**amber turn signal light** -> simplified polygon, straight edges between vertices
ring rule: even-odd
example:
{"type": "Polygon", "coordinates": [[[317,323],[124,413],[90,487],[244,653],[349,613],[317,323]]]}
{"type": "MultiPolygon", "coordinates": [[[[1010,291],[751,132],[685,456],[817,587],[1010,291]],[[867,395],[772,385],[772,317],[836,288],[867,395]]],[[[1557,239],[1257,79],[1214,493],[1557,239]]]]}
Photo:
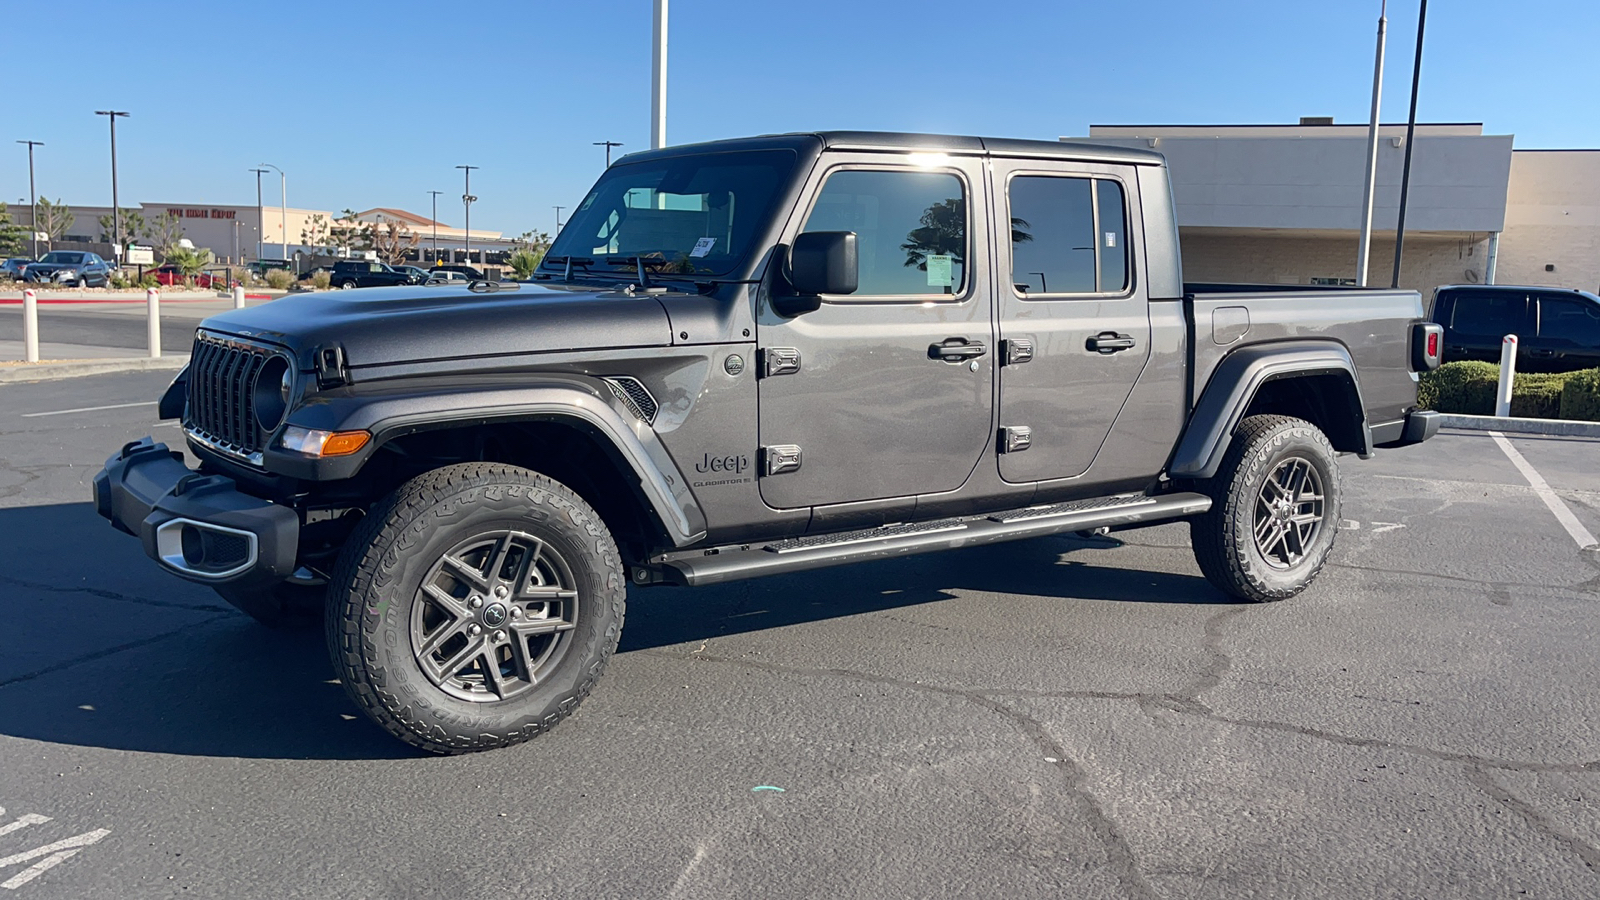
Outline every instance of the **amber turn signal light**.
{"type": "Polygon", "coordinates": [[[279,440],[279,445],[285,449],[320,458],[349,455],[358,451],[368,443],[371,437],[370,433],[364,430],[334,432],[304,428],[292,425],[285,428],[279,440]]]}

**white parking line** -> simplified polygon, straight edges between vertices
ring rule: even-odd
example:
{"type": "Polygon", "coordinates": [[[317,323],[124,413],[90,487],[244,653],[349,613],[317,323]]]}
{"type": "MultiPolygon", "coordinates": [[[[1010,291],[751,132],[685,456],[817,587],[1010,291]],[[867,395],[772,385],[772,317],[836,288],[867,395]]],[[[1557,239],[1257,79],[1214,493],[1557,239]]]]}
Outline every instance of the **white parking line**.
{"type": "Polygon", "coordinates": [[[1533,467],[1500,432],[1490,431],[1491,436],[1544,503],[1581,549],[1593,547],[1600,543],[1574,515],[1564,502],[1533,467]]]}
{"type": "Polygon", "coordinates": [[[53,416],[62,415],[139,407],[157,405],[157,401],[141,402],[71,409],[55,411],[38,412],[22,414],[24,418],[53,416]]]}

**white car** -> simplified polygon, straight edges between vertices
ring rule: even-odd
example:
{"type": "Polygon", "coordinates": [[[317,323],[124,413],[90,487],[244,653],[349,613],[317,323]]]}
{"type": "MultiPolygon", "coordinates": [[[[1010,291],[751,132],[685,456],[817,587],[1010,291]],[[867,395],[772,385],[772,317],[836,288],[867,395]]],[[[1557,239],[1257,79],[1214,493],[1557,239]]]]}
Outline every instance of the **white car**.
{"type": "Polygon", "coordinates": [[[430,285],[449,284],[465,284],[471,281],[466,275],[454,271],[443,270],[430,272],[426,284],[430,285]]]}

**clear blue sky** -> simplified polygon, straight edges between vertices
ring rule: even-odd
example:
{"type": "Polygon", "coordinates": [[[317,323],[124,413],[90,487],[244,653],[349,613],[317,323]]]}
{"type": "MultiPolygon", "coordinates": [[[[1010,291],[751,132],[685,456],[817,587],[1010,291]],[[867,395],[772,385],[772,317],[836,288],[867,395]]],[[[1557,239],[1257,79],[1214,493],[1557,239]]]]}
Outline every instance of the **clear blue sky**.
{"type": "MultiPolygon", "coordinates": [[[[13,54],[0,159],[0,200],[27,197],[26,149],[11,140],[43,140],[36,159],[40,194],[81,205],[110,205],[107,127],[95,109],[131,110],[118,126],[120,198],[128,202],[251,203],[256,189],[249,168],[266,160],[288,171],[291,206],[332,209],[392,206],[429,214],[429,189],[440,189],[440,220],[460,225],[461,163],[473,164],[474,225],[514,232],[553,229],[555,204],[575,204],[603,166],[599,139],[624,141],[623,153],[648,146],[651,0],[421,3],[408,0],[287,0],[252,4],[89,0],[77,4],[17,3],[5,12],[7,35],[32,35],[37,52],[13,54]]],[[[1366,121],[1378,1],[1156,0],[1140,4],[1030,0],[879,2],[872,0],[672,0],[668,137],[672,144],[767,132],[836,128],[926,131],[1051,139],[1103,124],[1296,122],[1300,115],[1331,115],[1341,122],[1366,121]]],[[[1590,0],[1435,0],[1430,9],[1419,112],[1421,121],[1484,122],[1488,133],[1514,133],[1518,148],[1600,147],[1600,5],[1590,0]]],[[[1384,121],[1405,120],[1418,2],[1390,2],[1384,121]]],[[[274,175],[265,202],[278,201],[274,175]]]]}

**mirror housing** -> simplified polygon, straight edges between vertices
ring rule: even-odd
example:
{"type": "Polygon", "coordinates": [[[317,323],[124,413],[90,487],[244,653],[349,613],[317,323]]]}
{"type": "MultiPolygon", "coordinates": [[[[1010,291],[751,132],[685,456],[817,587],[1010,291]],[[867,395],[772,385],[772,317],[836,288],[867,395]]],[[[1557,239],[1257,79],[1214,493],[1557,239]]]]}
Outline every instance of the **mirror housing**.
{"type": "Polygon", "coordinates": [[[856,233],[848,231],[833,232],[809,232],[797,235],[789,253],[790,280],[796,293],[802,295],[853,294],[858,288],[858,257],[856,233]]]}

